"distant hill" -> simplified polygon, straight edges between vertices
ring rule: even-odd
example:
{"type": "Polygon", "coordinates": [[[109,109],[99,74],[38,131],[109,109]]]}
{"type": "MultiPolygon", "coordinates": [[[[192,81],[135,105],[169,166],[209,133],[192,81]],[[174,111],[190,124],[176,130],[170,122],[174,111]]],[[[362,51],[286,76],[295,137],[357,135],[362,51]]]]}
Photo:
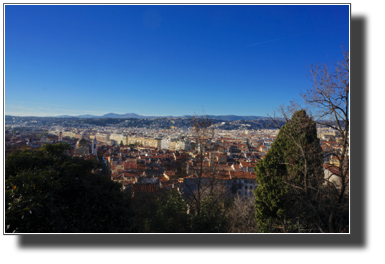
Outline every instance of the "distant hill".
{"type": "MultiPolygon", "coordinates": [[[[118,114],[113,113],[109,113],[99,117],[97,118],[130,118],[147,119],[158,118],[158,116],[147,116],[139,115],[134,113],[118,114]]],[[[164,116],[167,117],[172,117],[170,116],[164,116]]]]}
{"type": "MultiPolygon", "coordinates": [[[[60,116],[56,116],[59,117],[72,117],[74,116],[67,115],[64,115],[60,116]]],[[[53,116],[48,116],[51,117],[53,116]]]]}
{"type": "MultiPolygon", "coordinates": [[[[215,119],[227,121],[247,120],[262,120],[269,119],[269,117],[253,116],[245,116],[227,115],[221,115],[217,116],[213,115],[207,115],[206,117],[211,119],[215,119]]],[[[185,115],[187,116],[182,116],[185,117],[194,117],[190,115],[185,115]]]]}
{"type": "MultiPolygon", "coordinates": [[[[80,115],[75,117],[84,118],[94,118],[98,116],[92,115],[80,115]]],[[[59,116],[62,117],[72,117],[70,116],[59,116]]]]}
{"type": "MultiPolygon", "coordinates": [[[[89,115],[84,115],[72,116],[66,115],[56,116],[59,117],[67,117],[88,118],[134,118],[143,119],[164,118],[190,118],[194,117],[193,115],[175,116],[146,116],[133,113],[119,114],[113,113],[109,113],[101,116],[89,115]]],[[[268,117],[256,116],[247,116],[225,115],[217,115],[219,116],[211,115],[207,115],[206,117],[211,119],[215,119],[227,121],[248,120],[262,120],[269,119],[268,117]]],[[[197,116],[200,117],[202,116],[197,116]]]]}

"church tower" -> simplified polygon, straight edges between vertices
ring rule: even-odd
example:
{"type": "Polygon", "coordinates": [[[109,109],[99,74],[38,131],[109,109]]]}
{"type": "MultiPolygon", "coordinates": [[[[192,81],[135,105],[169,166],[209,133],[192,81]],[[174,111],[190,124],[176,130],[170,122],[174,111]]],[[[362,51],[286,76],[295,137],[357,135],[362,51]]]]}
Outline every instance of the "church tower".
{"type": "Polygon", "coordinates": [[[92,155],[97,156],[97,145],[96,134],[95,137],[92,143],[92,155]]]}

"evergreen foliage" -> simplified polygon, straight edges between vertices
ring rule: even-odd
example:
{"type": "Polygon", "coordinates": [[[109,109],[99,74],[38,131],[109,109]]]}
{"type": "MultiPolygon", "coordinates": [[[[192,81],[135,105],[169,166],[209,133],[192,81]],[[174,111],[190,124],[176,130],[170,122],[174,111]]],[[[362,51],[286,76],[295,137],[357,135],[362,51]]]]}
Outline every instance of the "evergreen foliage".
{"type": "Polygon", "coordinates": [[[7,233],[72,233],[91,233],[130,232],[131,213],[129,209],[130,199],[126,194],[121,191],[121,185],[112,181],[104,176],[91,173],[97,166],[96,161],[65,155],[70,145],[63,143],[46,145],[43,149],[31,152],[26,151],[14,152],[6,158],[5,169],[5,224],[7,233]]]}
{"type": "Polygon", "coordinates": [[[291,119],[281,129],[271,148],[263,160],[256,165],[255,170],[258,186],[254,192],[256,197],[255,203],[256,209],[256,216],[259,232],[277,232],[276,228],[286,231],[295,225],[295,219],[304,215],[307,209],[303,205],[302,200],[311,197],[313,190],[318,189],[323,172],[322,166],[323,162],[322,150],[320,146],[315,123],[306,113],[303,109],[294,113],[291,119]]]}
{"type": "Polygon", "coordinates": [[[229,219],[220,203],[212,196],[204,197],[201,203],[202,207],[199,215],[194,209],[193,210],[177,191],[168,191],[164,196],[158,196],[156,203],[156,213],[147,217],[144,221],[144,230],[141,232],[152,233],[224,233],[228,230],[229,219]]]}
{"type": "Polygon", "coordinates": [[[191,215],[188,214],[188,207],[187,203],[177,191],[172,190],[167,192],[166,196],[162,199],[158,198],[156,204],[157,202],[157,210],[154,217],[151,219],[147,219],[145,224],[146,232],[167,233],[186,233],[190,232],[191,219],[191,215]]]}
{"type": "Polygon", "coordinates": [[[226,232],[228,225],[229,220],[223,208],[216,198],[212,196],[205,197],[201,203],[201,209],[200,214],[193,214],[192,233],[222,233],[226,232]]]}

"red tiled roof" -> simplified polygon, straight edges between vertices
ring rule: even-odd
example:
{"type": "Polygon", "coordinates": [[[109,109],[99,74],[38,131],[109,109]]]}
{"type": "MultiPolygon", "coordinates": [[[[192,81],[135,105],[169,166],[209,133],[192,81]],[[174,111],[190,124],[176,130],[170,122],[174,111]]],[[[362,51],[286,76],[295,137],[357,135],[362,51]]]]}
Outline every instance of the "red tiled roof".
{"type": "MultiPolygon", "coordinates": [[[[333,174],[337,176],[339,176],[340,175],[339,170],[340,169],[336,166],[328,164],[323,164],[323,167],[328,170],[333,174]]],[[[348,171],[347,176],[349,176],[349,172],[348,171]]]]}
{"type": "Polygon", "coordinates": [[[254,167],[255,165],[255,163],[247,162],[241,162],[242,167],[254,167]]]}
{"type": "Polygon", "coordinates": [[[234,167],[235,171],[240,171],[241,169],[240,165],[238,164],[234,164],[234,167]]]}
{"type": "Polygon", "coordinates": [[[120,173],[115,173],[111,175],[112,180],[117,181],[122,181],[123,179],[123,175],[120,173]]]}
{"type": "Polygon", "coordinates": [[[135,192],[156,192],[160,186],[156,183],[153,184],[133,184],[132,186],[132,190],[135,192]]]}
{"type": "Polygon", "coordinates": [[[250,172],[236,171],[230,171],[229,173],[233,179],[255,179],[256,177],[256,175],[255,174],[250,172]]]}
{"type": "Polygon", "coordinates": [[[129,161],[125,161],[123,164],[125,170],[130,169],[137,169],[138,167],[136,163],[136,162],[129,161]]]}
{"type": "Polygon", "coordinates": [[[135,173],[129,172],[123,172],[124,177],[128,178],[137,177],[139,176],[135,173]]]}
{"type": "Polygon", "coordinates": [[[167,171],[164,173],[168,176],[175,176],[175,172],[171,170],[167,171]]]}

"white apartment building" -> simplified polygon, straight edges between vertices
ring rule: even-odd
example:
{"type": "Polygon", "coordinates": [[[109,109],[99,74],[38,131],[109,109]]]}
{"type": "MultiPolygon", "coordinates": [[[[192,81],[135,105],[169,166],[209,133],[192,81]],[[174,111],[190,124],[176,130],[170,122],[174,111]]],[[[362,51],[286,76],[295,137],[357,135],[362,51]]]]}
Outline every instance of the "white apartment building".
{"type": "Polygon", "coordinates": [[[169,149],[170,147],[170,138],[163,138],[161,141],[161,149],[169,149]]]}

